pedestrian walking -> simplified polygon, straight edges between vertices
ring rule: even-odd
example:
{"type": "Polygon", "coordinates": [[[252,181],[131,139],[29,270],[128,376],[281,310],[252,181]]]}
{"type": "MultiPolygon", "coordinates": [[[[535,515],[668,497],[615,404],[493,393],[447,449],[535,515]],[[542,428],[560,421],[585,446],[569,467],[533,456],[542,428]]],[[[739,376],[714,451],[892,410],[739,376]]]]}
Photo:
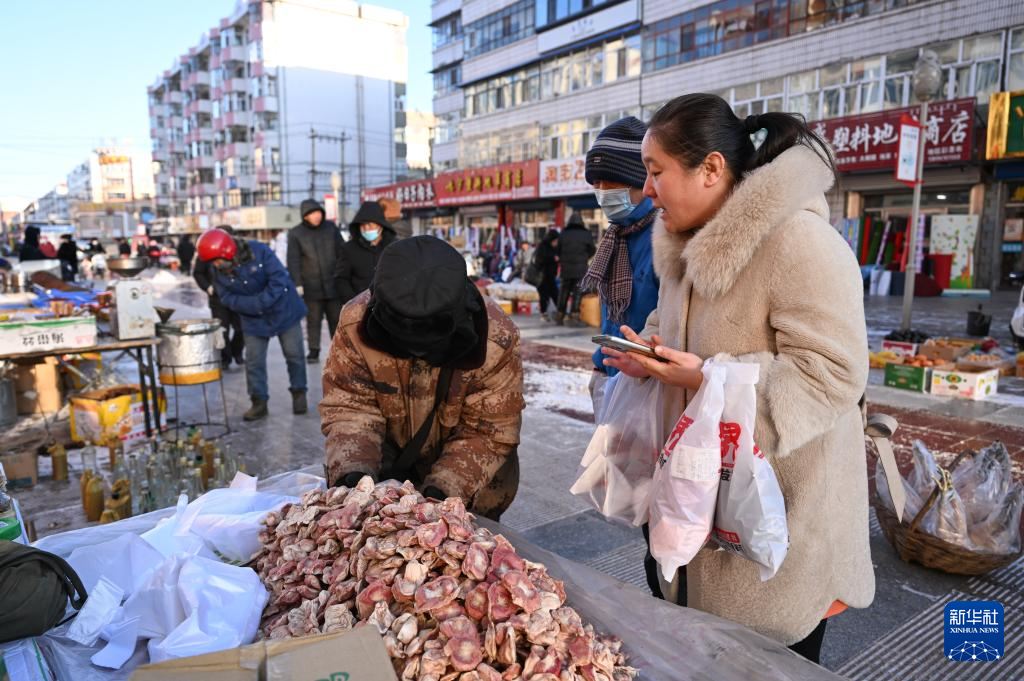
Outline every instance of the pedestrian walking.
{"type": "Polygon", "coordinates": [[[580,281],[586,274],[590,258],[594,256],[596,249],[593,236],[587,228],[580,214],[573,212],[559,238],[558,253],[561,275],[561,288],[558,303],[558,312],[555,323],[562,324],[567,314],[569,315],[569,325],[579,327],[586,326],[579,319],[581,294],[578,289],[580,281]],[[571,307],[568,305],[571,298],[571,307]]]}
{"type": "Polygon", "coordinates": [[[120,257],[130,257],[132,250],[130,245],[126,238],[122,237],[117,239],[117,243],[118,253],[120,257]]]}
{"type": "MultiPolygon", "coordinates": [[[[236,312],[228,308],[221,302],[214,285],[215,274],[212,263],[197,258],[193,270],[193,277],[197,284],[207,295],[212,317],[220,321],[224,336],[225,343],[220,352],[221,356],[221,366],[223,370],[228,370],[233,360],[237,366],[242,366],[244,362],[244,354],[245,342],[241,316],[236,312]]],[[[234,229],[227,224],[216,227],[234,237],[234,229]]]]}
{"type": "Polygon", "coordinates": [[[346,304],[323,374],[324,397],[319,406],[325,438],[327,484],[353,486],[363,474],[381,479],[411,480],[426,496],[435,498],[460,497],[472,512],[497,520],[515,497],[519,479],[518,447],[524,402],[519,330],[492,300],[483,298],[466,275],[465,261],[452,246],[430,235],[398,240],[382,253],[371,287],[346,304]]]}
{"type": "Polygon", "coordinates": [[[183,234],[179,239],[176,249],[179,262],[180,271],[187,276],[191,274],[193,258],[195,254],[195,247],[191,240],[191,236],[187,234],[183,234]]]}
{"type": "Polygon", "coordinates": [[[344,304],[368,288],[373,278],[377,263],[384,249],[397,239],[396,234],[379,203],[374,201],[367,201],[362,204],[349,225],[350,239],[344,244],[338,270],[338,288],[344,304]]]}
{"type": "MultiPolygon", "coordinates": [[[[585,178],[593,188],[598,204],[610,222],[586,275],[580,285],[582,292],[598,291],[601,304],[601,334],[621,337],[620,327],[624,324],[637,332],[642,330],[649,315],[657,307],[659,283],[653,267],[651,239],[652,226],[658,214],[650,198],[642,196],[646,175],[640,150],[647,125],[631,116],[614,122],[600,132],[586,157],[585,178]]],[[[618,371],[603,364],[604,357],[599,348],[593,354],[594,369],[590,384],[590,391],[597,414],[607,379],[618,371]]]]}
{"type": "Polygon", "coordinates": [[[63,234],[61,237],[61,242],[57,252],[57,257],[60,261],[61,275],[63,281],[70,282],[75,280],[79,270],[78,251],[77,246],[70,234],[63,234]]]}
{"type": "Polygon", "coordinates": [[[544,321],[552,321],[549,309],[558,302],[558,250],[559,234],[558,230],[550,229],[536,247],[532,261],[541,276],[540,282],[536,287],[538,291],[541,316],[544,321]]]}
{"type": "Polygon", "coordinates": [[[867,340],[859,266],[848,246],[829,223],[826,193],[835,181],[835,167],[827,144],[798,117],[776,112],[737,118],[727,102],[713,94],[690,94],[671,100],[652,117],[641,150],[648,173],[644,192],[662,212],[653,232],[654,264],[660,279],[659,304],[643,333],[648,342],[623,325],[625,338],[651,345],[664,362],[608,350],[606,362],[632,377],[660,379],[675,414],[683,411],[685,396],[700,387],[703,359],[717,357],[759,365],[756,445],[774,468],[785,499],[790,545],[784,562],[774,578],[762,583],[754,564],[736,553],[705,548],[662,591],[678,602],[740,623],[782,642],[811,660],[819,661],[827,617],[843,609],[869,607],[874,595],[874,577],[869,544],[868,496],[862,414],[859,404],[868,379],[867,340]]]}
{"type": "Polygon", "coordinates": [[[42,252],[40,241],[40,229],[33,225],[25,227],[23,241],[18,253],[19,261],[23,262],[27,261],[47,259],[47,256],[42,252]]]}
{"type": "Polygon", "coordinates": [[[308,310],[307,319],[307,336],[309,348],[307,362],[314,363],[319,361],[322,320],[326,316],[330,338],[335,333],[343,301],[338,289],[336,275],[344,241],[335,222],[325,219],[324,207],[312,198],[301,203],[302,222],[290,229],[287,240],[287,257],[288,270],[308,310]]]}
{"type": "Polygon", "coordinates": [[[246,378],[252,407],[242,416],[245,421],[260,420],[268,415],[269,390],[266,361],[270,340],[277,336],[287,365],[293,414],[304,414],[307,410],[307,385],[306,366],[303,360],[303,344],[301,320],[308,312],[287,271],[268,246],[257,241],[234,238],[226,232],[215,228],[204,233],[196,244],[200,259],[214,265],[214,289],[223,304],[240,315],[245,338],[246,378]]]}

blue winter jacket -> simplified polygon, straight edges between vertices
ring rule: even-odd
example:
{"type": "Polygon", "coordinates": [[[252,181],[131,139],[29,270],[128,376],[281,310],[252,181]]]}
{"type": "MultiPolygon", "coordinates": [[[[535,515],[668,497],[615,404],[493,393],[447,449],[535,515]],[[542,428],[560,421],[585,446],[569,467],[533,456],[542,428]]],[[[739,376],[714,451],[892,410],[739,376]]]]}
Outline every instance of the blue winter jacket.
{"type": "Polygon", "coordinates": [[[285,267],[269,247],[255,240],[246,241],[249,253],[240,250],[233,268],[227,272],[216,270],[214,284],[216,292],[223,304],[240,315],[245,335],[268,338],[278,335],[294,326],[306,315],[307,309],[285,267]]]}
{"type": "MultiPolygon", "coordinates": [[[[658,306],[659,282],[654,270],[652,255],[652,226],[630,235],[625,238],[629,259],[633,274],[632,294],[622,322],[613,322],[609,320],[606,306],[601,302],[601,334],[623,337],[618,328],[624,323],[637,332],[642,330],[650,313],[658,306]]],[[[648,215],[654,208],[650,198],[645,198],[621,224],[629,225],[648,215]]],[[[594,367],[611,377],[618,373],[617,369],[603,365],[603,359],[608,356],[602,354],[599,346],[593,355],[594,367]]]]}

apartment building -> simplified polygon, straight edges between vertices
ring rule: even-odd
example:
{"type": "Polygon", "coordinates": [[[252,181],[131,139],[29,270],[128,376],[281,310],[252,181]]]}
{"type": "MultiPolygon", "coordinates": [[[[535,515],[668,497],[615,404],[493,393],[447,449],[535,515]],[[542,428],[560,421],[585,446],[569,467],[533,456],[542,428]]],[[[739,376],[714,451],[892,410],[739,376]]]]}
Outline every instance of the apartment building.
{"type": "MultiPolygon", "coordinates": [[[[1024,173],[1011,163],[989,164],[977,145],[985,135],[989,98],[998,91],[1024,89],[1024,3],[995,0],[535,0],[436,0],[432,6],[436,130],[432,164],[441,175],[428,192],[437,199],[421,202],[415,189],[410,206],[416,227],[454,236],[456,243],[479,244],[502,239],[502,228],[521,238],[533,238],[542,227],[564,224],[568,211],[579,211],[597,232],[605,223],[583,179],[583,157],[600,128],[625,114],[647,119],[668,99],[687,92],[714,92],[728,100],[739,116],[768,111],[800,112],[834,145],[842,181],[830,196],[833,221],[907,219],[911,191],[893,179],[895,131],[902,112],[917,116],[910,78],[921,49],[935,50],[942,64],[943,82],[930,118],[924,213],[978,216],[975,278],[984,287],[1000,280],[1002,223],[1017,206],[1024,217],[1024,187],[1003,185],[1024,173]],[[520,172],[524,184],[513,191],[494,191],[494,176],[520,172]]],[[[378,188],[377,194],[409,195],[407,187],[378,188]]]]}
{"type": "Polygon", "coordinates": [[[391,181],[406,170],[405,145],[395,138],[405,127],[405,90],[407,77],[406,16],[399,12],[349,0],[240,0],[235,11],[210,30],[148,88],[158,219],[165,221],[172,232],[197,231],[225,222],[240,229],[261,230],[289,227],[299,221],[297,207],[304,198],[323,199],[332,193],[332,173],[341,180],[342,209],[352,211],[363,187],[391,181]]]}

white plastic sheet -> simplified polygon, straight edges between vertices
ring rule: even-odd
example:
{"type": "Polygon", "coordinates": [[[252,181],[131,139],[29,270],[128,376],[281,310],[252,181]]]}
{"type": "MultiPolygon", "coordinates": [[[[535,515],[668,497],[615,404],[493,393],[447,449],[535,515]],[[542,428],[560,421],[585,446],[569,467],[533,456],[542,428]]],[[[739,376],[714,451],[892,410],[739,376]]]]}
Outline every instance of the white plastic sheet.
{"type": "Polygon", "coordinates": [[[583,471],[570,490],[573,494],[585,498],[606,517],[639,526],[647,519],[648,497],[657,458],[664,441],[664,430],[661,382],[654,380],[640,381],[620,373],[605,383],[599,414],[594,414],[597,427],[581,462],[583,471]]]}
{"type": "Polygon", "coordinates": [[[690,562],[707,541],[712,529],[720,480],[721,458],[720,424],[725,403],[726,368],[711,358],[702,367],[703,381],[693,400],[688,404],[665,445],[654,474],[649,503],[650,521],[650,551],[659,564],[665,582],[671,582],[677,570],[690,562]]]}

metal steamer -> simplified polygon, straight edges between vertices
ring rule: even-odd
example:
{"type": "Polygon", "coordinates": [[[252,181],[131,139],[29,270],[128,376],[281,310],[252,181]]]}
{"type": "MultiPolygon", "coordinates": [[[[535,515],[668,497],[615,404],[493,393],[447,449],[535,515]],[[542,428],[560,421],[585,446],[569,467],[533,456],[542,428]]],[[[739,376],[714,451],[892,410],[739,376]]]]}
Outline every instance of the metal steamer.
{"type": "Polygon", "coordinates": [[[230,432],[219,351],[225,346],[223,332],[220,322],[214,319],[192,319],[159,323],[156,328],[160,339],[157,355],[161,383],[166,386],[173,386],[175,410],[174,428],[176,433],[182,426],[180,415],[179,387],[200,386],[202,390],[205,422],[187,424],[208,426],[223,427],[225,434],[230,432]],[[223,422],[212,422],[207,391],[207,384],[218,382],[223,412],[223,422]]]}

